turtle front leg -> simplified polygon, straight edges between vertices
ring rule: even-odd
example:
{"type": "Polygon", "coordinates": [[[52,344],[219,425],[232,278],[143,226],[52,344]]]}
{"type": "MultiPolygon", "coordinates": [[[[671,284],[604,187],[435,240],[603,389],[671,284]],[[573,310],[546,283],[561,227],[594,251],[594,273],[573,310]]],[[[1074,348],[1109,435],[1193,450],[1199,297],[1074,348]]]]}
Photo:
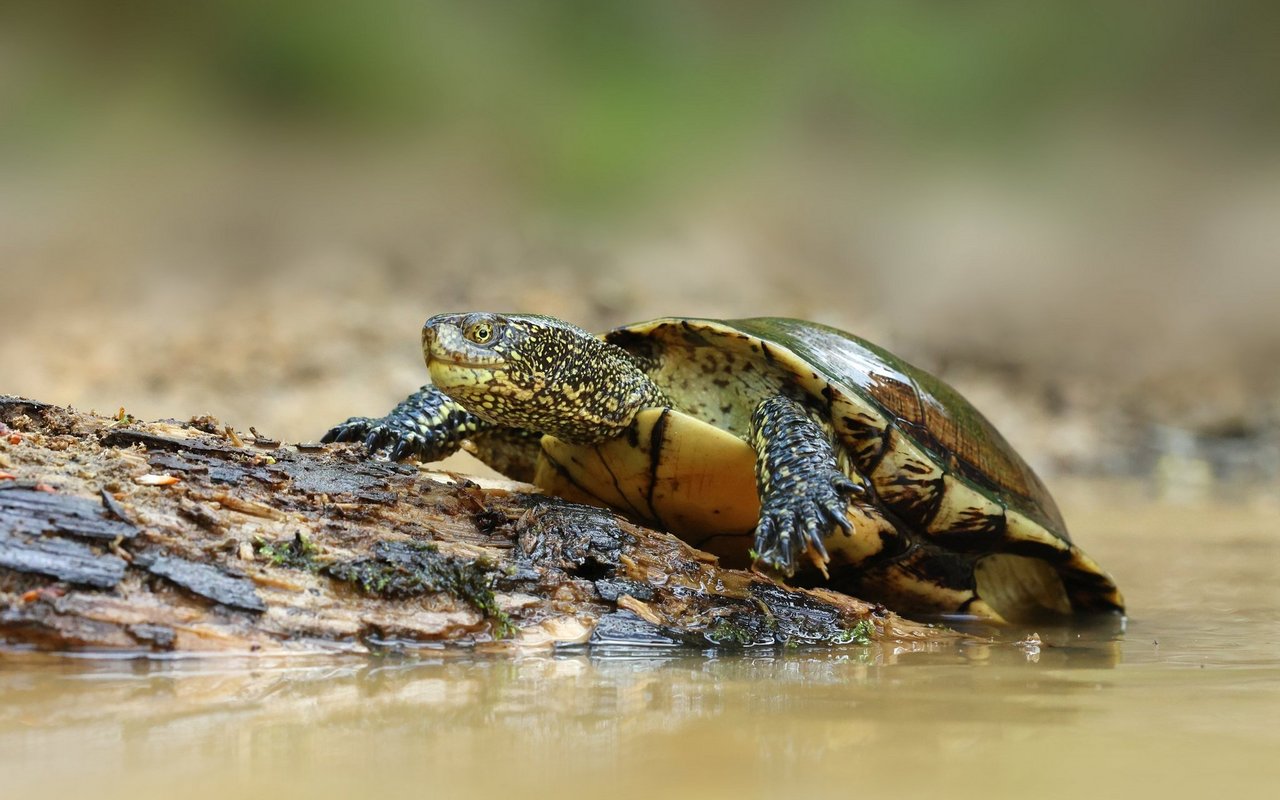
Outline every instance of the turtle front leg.
{"type": "Polygon", "coordinates": [[[761,507],[761,516],[756,530],[754,548],[757,560],[789,576],[795,574],[799,557],[809,551],[821,568],[829,558],[823,540],[838,528],[853,532],[846,510],[852,496],[866,494],[866,488],[856,483],[839,469],[836,453],[828,433],[795,401],[783,395],[764,400],[754,411],[751,422],[751,441],[756,453],[756,475],[761,507]]]}
{"type": "Polygon", "coordinates": [[[331,428],[322,438],[323,443],[361,441],[371,453],[384,449],[390,459],[398,461],[413,456],[424,462],[440,460],[460,449],[465,441],[470,441],[469,451],[495,470],[515,480],[532,481],[540,449],[540,434],[522,429],[499,426],[480,419],[432,385],[426,385],[400,403],[388,414],[382,418],[353,417],[331,428]]]}
{"type": "Polygon", "coordinates": [[[385,449],[393,461],[415,456],[424,461],[439,460],[457,451],[464,440],[494,426],[481,420],[434,386],[426,385],[400,403],[389,413],[382,418],[353,417],[331,428],[322,439],[323,443],[362,441],[370,451],[385,449]]]}

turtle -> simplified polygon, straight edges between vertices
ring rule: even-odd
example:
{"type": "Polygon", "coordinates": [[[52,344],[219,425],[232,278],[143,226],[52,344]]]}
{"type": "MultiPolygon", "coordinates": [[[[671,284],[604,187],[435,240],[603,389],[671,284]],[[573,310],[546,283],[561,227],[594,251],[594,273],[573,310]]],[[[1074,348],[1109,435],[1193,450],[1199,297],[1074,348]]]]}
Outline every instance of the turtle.
{"type": "Polygon", "coordinates": [[[773,317],[725,320],[672,317],[625,325],[598,336],[556,317],[469,311],[432,316],[422,328],[422,347],[432,380],[382,417],[353,417],[326,432],[324,442],[356,441],[393,459],[437,460],[464,447],[499,472],[568,500],[609,507],[721,557],[727,566],[751,566],[786,580],[827,585],[910,615],[973,618],[1001,622],[1124,611],[1123,599],[1113,579],[1071,541],[1061,514],[1043,482],[988,420],[948,384],[864,339],[820,323],[773,317]]]}

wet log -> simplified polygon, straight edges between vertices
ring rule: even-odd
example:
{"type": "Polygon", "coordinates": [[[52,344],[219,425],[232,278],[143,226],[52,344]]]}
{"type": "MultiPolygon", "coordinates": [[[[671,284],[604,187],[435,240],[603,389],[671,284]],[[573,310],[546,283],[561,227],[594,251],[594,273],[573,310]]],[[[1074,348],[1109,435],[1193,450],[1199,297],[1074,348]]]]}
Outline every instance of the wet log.
{"type": "Polygon", "coordinates": [[[447,644],[498,649],[549,646],[692,646],[704,648],[892,643],[893,647],[926,648],[956,640],[949,631],[907,621],[877,606],[830,591],[790,589],[761,574],[721,568],[714,557],[603,510],[567,503],[522,484],[489,482],[368,458],[356,445],[293,445],[238,433],[207,417],[145,423],[122,414],[112,418],[0,395],[0,643],[10,649],[170,652],[355,652],[404,651],[447,644]]]}

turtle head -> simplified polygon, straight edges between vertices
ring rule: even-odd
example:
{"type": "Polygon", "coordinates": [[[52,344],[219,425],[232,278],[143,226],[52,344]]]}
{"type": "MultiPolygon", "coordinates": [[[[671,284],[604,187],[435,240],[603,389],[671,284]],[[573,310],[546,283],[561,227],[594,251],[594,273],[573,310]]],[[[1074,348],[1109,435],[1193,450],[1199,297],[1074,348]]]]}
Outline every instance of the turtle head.
{"type": "Polygon", "coordinates": [[[619,435],[641,408],[666,404],[664,395],[624,351],[569,323],[548,316],[483,313],[435,315],[424,324],[422,336],[423,351],[434,385],[479,417],[492,423],[547,433],[573,443],[593,443],[619,435]]]}

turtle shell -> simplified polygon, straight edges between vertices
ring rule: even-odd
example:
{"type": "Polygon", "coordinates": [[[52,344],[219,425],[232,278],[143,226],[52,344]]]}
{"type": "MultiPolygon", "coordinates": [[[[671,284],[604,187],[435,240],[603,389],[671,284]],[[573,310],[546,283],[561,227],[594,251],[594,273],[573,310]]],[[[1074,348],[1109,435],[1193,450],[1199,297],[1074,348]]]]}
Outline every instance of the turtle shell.
{"type": "Polygon", "coordinates": [[[858,591],[922,610],[944,610],[957,597],[961,606],[979,598],[999,610],[994,616],[1017,617],[1030,606],[1058,611],[1121,611],[1124,603],[1112,579],[1071,541],[1061,514],[1042,481],[982,414],[946,383],[857,336],[817,323],[779,318],[724,320],[665,318],[617,328],[603,338],[629,352],[667,394],[678,411],[745,439],[752,411],[761,400],[782,392],[802,402],[832,429],[843,467],[868,479],[874,489],[882,546],[857,545],[848,558],[858,591]]]}

